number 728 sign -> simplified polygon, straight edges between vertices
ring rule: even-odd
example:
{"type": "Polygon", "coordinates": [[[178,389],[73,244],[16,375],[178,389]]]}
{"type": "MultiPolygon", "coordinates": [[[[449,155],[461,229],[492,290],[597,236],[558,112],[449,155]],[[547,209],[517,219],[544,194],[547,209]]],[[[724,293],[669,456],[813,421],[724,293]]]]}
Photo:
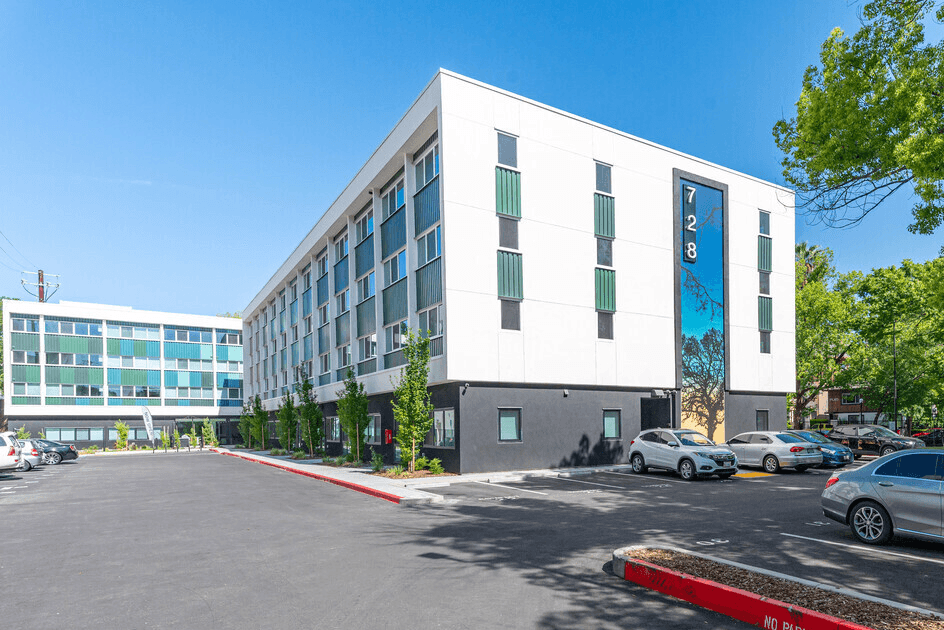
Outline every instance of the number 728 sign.
{"type": "Polygon", "coordinates": [[[696,212],[696,190],[694,186],[683,185],[682,214],[682,261],[688,263],[693,263],[697,262],[697,237],[696,227],[697,223],[696,212]]]}

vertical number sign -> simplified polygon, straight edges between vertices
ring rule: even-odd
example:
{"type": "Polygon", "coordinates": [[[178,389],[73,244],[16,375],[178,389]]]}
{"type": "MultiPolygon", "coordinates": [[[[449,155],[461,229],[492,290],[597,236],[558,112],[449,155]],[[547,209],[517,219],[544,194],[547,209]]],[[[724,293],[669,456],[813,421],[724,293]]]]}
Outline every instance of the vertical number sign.
{"type": "Polygon", "coordinates": [[[696,226],[697,222],[696,215],[696,190],[694,186],[683,186],[682,215],[682,261],[688,263],[695,263],[697,259],[696,226]]]}

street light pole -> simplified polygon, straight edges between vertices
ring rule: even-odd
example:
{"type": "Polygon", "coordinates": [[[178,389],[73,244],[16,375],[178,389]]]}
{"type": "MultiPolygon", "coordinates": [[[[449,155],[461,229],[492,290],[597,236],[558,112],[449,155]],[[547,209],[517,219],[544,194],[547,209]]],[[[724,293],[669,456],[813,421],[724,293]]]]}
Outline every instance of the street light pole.
{"type": "MultiPolygon", "coordinates": [[[[898,428],[898,412],[897,389],[897,347],[896,330],[897,318],[893,320],[893,388],[894,410],[894,417],[897,430],[898,428]]],[[[910,427],[908,427],[908,433],[910,436],[910,427]]]]}

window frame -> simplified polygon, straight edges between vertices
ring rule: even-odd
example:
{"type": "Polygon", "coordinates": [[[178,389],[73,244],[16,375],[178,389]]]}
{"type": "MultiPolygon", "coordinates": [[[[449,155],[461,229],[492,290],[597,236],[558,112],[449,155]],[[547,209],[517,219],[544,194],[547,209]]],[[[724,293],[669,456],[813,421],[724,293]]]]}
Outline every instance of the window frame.
{"type": "Polygon", "coordinates": [[[522,407],[501,407],[497,409],[497,426],[498,432],[497,436],[499,444],[511,444],[523,442],[522,420],[522,407]],[[502,439],[502,416],[503,412],[514,412],[516,419],[516,437],[513,439],[502,439]]]}
{"type": "Polygon", "coordinates": [[[605,408],[602,410],[603,430],[603,439],[613,441],[622,441],[622,427],[621,408],[605,408]],[[607,414],[611,414],[616,413],[616,436],[607,435],[607,414]]]}

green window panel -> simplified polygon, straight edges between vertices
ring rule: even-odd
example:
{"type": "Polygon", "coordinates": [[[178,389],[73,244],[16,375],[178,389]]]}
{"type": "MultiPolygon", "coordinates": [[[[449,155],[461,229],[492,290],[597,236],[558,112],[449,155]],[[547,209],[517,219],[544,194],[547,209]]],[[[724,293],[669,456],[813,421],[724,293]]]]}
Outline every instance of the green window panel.
{"type": "Polygon", "coordinates": [[[498,250],[497,255],[498,283],[498,293],[499,297],[523,299],[523,285],[522,254],[509,252],[498,250]]]}
{"type": "Polygon", "coordinates": [[[71,404],[67,399],[56,397],[46,397],[44,401],[45,405],[60,405],[71,404]]]}
{"type": "Polygon", "coordinates": [[[396,212],[388,217],[381,225],[381,258],[385,259],[397,251],[406,244],[406,216],[405,205],[396,212]]]}
{"type": "Polygon", "coordinates": [[[109,378],[110,384],[145,386],[148,384],[148,370],[132,369],[119,369],[111,368],[109,371],[109,378]],[[118,371],[119,383],[111,383],[112,378],[111,373],[113,370],[118,371]]]}
{"type": "Polygon", "coordinates": [[[36,365],[12,365],[12,381],[15,382],[40,383],[41,375],[40,366],[36,365]]]}
{"type": "Polygon", "coordinates": [[[437,176],[414,196],[414,214],[415,234],[421,234],[439,220],[440,208],[439,181],[437,176]]]}
{"type": "Polygon", "coordinates": [[[201,381],[200,386],[204,388],[208,388],[213,386],[213,372],[201,372],[201,381]]]}
{"type": "Polygon", "coordinates": [[[362,336],[368,333],[377,331],[376,330],[375,298],[371,297],[360,304],[356,307],[357,336],[362,336]]]}
{"type": "MultiPolygon", "coordinates": [[[[116,356],[120,355],[120,339],[115,339],[109,338],[107,341],[107,352],[109,355],[116,356]]],[[[48,345],[48,339],[47,341],[47,347],[48,345]]]]}
{"type": "Polygon", "coordinates": [[[40,405],[40,397],[18,396],[13,396],[12,399],[12,404],[17,405],[40,405]]]}
{"type": "Polygon", "coordinates": [[[385,289],[382,294],[383,308],[383,316],[384,326],[388,325],[406,318],[408,309],[407,279],[403,278],[385,289]]]}
{"type": "Polygon", "coordinates": [[[763,296],[758,296],[758,326],[760,331],[772,331],[772,298],[763,296]]]}
{"type": "Polygon", "coordinates": [[[521,218],[520,187],[520,173],[500,167],[496,167],[496,213],[521,218]]]}
{"type": "Polygon", "coordinates": [[[52,384],[104,385],[104,368],[98,368],[76,367],[60,366],[46,366],[46,383],[52,384]]]}
{"type": "Polygon", "coordinates": [[[38,334],[11,332],[11,346],[12,350],[21,351],[39,351],[40,343],[40,339],[38,334]]]}
{"type": "Polygon", "coordinates": [[[416,288],[417,310],[421,310],[427,307],[442,301],[441,256],[420,269],[416,273],[416,288]]]}
{"type": "Polygon", "coordinates": [[[615,198],[595,193],[594,198],[594,224],[596,236],[615,238],[615,198]]]}
{"type": "Polygon", "coordinates": [[[102,340],[93,338],[77,336],[61,335],[45,335],[46,352],[82,353],[80,354],[101,354],[102,350],[102,340]]]}
{"type": "Polygon", "coordinates": [[[758,269],[762,271],[772,271],[772,239],[765,236],[758,236],[758,269]]]}
{"type": "Polygon", "coordinates": [[[360,277],[374,267],[374,249],[373,245],[374,235],[371,234],[355,247],[355,276],[360,277]]]}
{"type": "Polygon", "coordinates": [[[144,340],[133,340],[133,356],[138,357],[147,357],[147,342],[144,340]]]}
{"type": "Polygon", "coordinates": [[[595,271],[595,280],[596,310],[612,312],[616,310],[615,301],[615,271],[597,268],[595,271]]]}

